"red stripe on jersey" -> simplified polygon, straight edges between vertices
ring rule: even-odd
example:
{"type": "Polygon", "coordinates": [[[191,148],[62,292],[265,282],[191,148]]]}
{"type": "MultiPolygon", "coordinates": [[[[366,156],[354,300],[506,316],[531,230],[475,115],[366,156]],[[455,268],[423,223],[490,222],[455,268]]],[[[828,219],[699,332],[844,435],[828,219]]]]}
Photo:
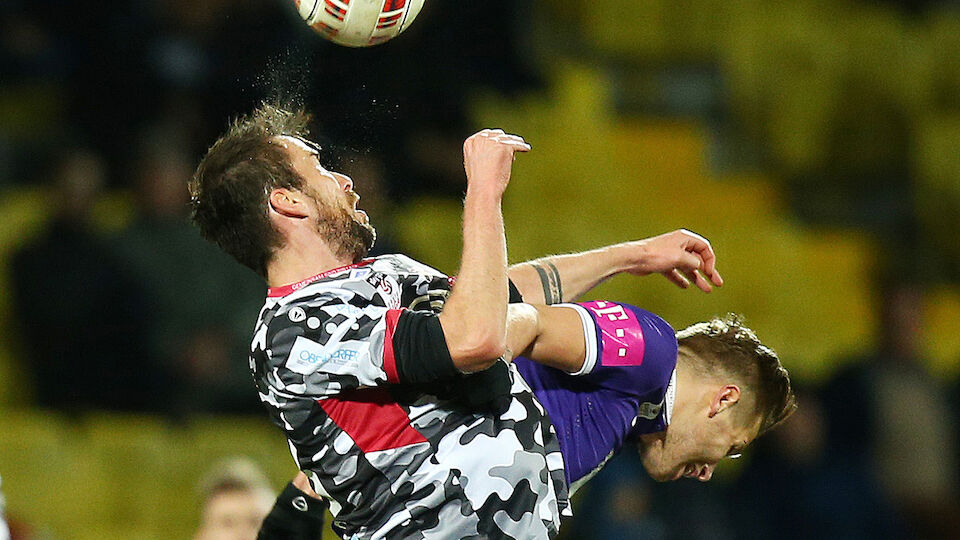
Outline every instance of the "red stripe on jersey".
{"type": "Polygon", "coordinates": [[[383,367],[387,375],[388,382],[393,383],[400,383],[396,365],[396,360],[393,345],[393,338],[400,316],[404,310],[402,309],[391,309],[386,312],[386,330],[384,338],[383,367]]]}
{"type": "Polygon", "coordinates": [[[365,453],[398,448],[428,441],[425,437],[412,426],[405,410],[392,399],[388,391],[382,388],[370,388],[345,392],[338,398],[329,398],[316,401],[320,406],[337,425],[352,438],[356,445],[365,453]]]}
{"type": "Polygon", "coordinates": [[[403,8],[406,4],[406,0],[385,0],[383,7],[381,12],[383,13],[392,11],[403,8]]]}

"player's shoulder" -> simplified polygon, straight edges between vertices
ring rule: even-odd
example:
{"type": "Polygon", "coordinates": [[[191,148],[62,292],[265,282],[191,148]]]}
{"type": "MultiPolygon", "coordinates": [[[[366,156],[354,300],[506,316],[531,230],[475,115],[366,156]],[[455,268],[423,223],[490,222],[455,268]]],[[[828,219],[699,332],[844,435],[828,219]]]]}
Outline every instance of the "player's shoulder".
{"type": "Polygon", "coordinates": [[[599,346],[601,351],[603,365],[616,366],[644,366],[647,370],[651,367],[662,367],[667,378],[676,363],[678,345],[675,332],[672,326],[660,316],[650,311],[627,303],[597,300],[577,304],[589,314],[596,325],[598,336],[602,336],[599,346]]]}
{"type": "Polygon", "coordinates": [[[383,272],[389,274],[406,275],[415,274],[438,277],[446,277],[446,275],[438,270],[432,267],[403,254],[390,254],[380,256],[375,258],[370,266],[373,271],[383,272]]]}
{"type": "Polygon", "coordinates": [[[662,317],[650,311],[631,305],[624,304],[636,316],[638,325],[641,331],[644,344],[644,361],[655,362],[658,366],[662,366],[664,377],[669,378],[676,364],[678,351],[678,344],[674,328],[662,317]]]}
{"type": "Polygon", "coordinates": [[[259,317],[258,330],[263,332],[267,342],[272,342],[276,337],[284,335],[290,328],[299,328],[304,331],[316,330],[320,325],[339,315],[348,317],[354,316],[364,308],[374,303],[372,299],[375,289],[368,285],[349,287],[344,287],[345,280],[338,280],[334,282],[314,282],[284,296],[272,298],[268,297],[259,317]]]}
{"type": "Polygon", "coordinates": [[[268,298],[268,305],[272,305],[274,310],[280,312],[288,311],[294,307],[305,308],[316,308],[332,304],[339,304],[349,300],[356,295],[355,291],[345,289],[342,284],[350,278],[346,278],[333,281],[320,281],[308,284],[297,290],[281,297],[268,298]]]}

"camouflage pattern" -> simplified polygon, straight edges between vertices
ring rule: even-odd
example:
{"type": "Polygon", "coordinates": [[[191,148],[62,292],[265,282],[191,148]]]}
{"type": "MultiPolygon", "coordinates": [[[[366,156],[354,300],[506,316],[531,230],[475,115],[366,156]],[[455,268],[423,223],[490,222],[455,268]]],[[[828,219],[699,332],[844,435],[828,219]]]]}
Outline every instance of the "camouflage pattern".
{"type": "Polygon", "coordinates": [[[474,413],[441,396],[440,383],[435,390],[395,384],[395,366],[391,375],[392,333],[401,309],[427,309],[439,313],[450,290],[451,280],[442,273],[403,256],[392,254],[326,273],[291,286],[271,290],[261,312],[253,340],[250,366],[261,398],[276,425],[285,431],[296,465],[307,473],[315,490],[330,501],[334,530],[347,539],[539,539],[555,537],[561,515],[571,514],[557,434],[527,384],[511,364],[512,400],[507,411],[499,415],[474,413]]]}

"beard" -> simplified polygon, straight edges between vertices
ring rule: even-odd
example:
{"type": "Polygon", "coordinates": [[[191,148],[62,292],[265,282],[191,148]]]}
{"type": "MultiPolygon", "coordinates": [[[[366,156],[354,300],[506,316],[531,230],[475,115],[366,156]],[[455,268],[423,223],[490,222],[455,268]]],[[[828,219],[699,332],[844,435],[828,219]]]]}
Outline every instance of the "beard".
{"type": "Polygon", "coordinates": [[[342,207],[332,209],[322,205],[317,205],[325,212],[316,219],[316,230],[322,234],[336,257],[348,259],[353,263],[357,263],[365,257],[376,241],[376,230],[368,223],[362,222],[342,207]]]}

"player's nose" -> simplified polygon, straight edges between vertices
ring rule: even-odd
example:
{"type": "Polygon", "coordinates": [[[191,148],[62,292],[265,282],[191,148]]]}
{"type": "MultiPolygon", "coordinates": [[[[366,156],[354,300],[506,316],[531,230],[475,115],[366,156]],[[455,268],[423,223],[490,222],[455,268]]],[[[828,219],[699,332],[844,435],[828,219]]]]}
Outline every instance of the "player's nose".
{"type": "Polygon", "coordinates": [[[700,482],[706,482],[710,480],[716,465],[705,465],[698,471],[697,478],[700,482]]]}
{"type": "Polygon", "coordinates": [[[339,173],[334,173],[341,187],[344,191],[348,191],[352,190],[354,185],[352,180],[349,176],[339,173]]]}

